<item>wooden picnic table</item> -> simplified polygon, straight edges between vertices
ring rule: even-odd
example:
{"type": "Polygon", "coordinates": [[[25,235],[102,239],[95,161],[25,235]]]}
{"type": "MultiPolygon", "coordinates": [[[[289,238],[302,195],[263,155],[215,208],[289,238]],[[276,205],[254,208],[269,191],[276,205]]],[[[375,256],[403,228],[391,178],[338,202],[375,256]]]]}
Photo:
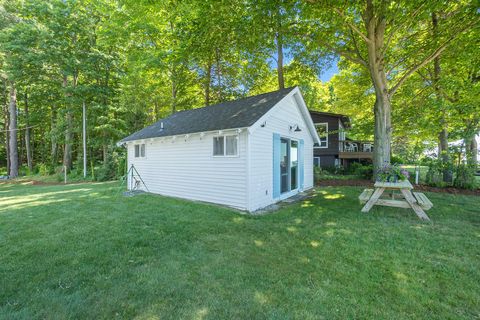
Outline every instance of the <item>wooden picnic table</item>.
{"type": "Polygon", "coordinates": [[[365,204],[361,211],[364,212],[369,212],[371,208],[375,205],[387,206],[413,209],[419,218],[425,220],[430,221],[429,217],[426,214],[423,209],[428,210],[433,206],[429,199],[422,193],[414,192],[412,194],[413,185],[407,180],[403,181],[395,182],[377,182],[374,184],[375,190],[371,189],[365,189],[359,197],[360,201],[365,204]]]}

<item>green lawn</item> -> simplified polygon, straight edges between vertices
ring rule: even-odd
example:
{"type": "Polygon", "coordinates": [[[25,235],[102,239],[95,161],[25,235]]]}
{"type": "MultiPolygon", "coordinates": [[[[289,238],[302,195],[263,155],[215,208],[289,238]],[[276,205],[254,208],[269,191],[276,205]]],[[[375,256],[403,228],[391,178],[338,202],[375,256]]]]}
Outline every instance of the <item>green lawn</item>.
{"type": "Polygon", "coordinates": [[[246,216],[225,208],[151,195],[143,195],[130,198],[122,197],[117,183],[38,186],[0,184],[0,318],[5,319],[96,319],[101,318],[170,319],[343,319],[362,318],[385,319],[470,319],[480,317],[480,198],[445,194],[428,194],[435,206],[428,213],[434,223],[420,222],[410,210],[390,208],[382,209],[375,208],[368,214],[361,214],[357,198],[361,188],[349,187],[317,189],[315,198],[283,209],[276,213],[264,216],[246,216]]]}

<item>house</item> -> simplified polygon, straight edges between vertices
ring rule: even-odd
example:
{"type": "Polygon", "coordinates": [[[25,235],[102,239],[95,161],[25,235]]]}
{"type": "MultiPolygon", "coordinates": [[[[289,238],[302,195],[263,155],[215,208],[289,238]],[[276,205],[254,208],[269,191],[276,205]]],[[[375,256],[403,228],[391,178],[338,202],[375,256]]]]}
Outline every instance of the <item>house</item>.
{"type": "Polygon", "coordinates": [[[345,115],[325,112],[311,111],[310,114],[320,138],[320,143],[314,145],[314,165],[323,168],[341,166],[347,167],[351,162],[371,162],[373,158],[373,142],[367,141],[351,140],[346,137],[346,132],[351,126],[349,117],[345,115]]]}
{"type": "Polygon", "coordinates": [[[119,143],[125,145],[128,151],[128,167],[132,168],[128,178],[129,189],[146,189],[150,192],[170,196],[221,204],[248,211],[254,211],[313,187],[313,144],[321,142],[299,88],[295,87],[205,107],[178,112],[122,139],[119,143]]]}

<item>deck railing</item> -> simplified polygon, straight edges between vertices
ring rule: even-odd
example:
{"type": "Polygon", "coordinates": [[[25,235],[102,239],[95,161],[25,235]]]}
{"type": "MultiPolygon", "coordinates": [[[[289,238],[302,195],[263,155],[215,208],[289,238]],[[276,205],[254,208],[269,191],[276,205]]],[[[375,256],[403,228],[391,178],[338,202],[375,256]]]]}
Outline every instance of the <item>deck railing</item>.
{"type": "Polygon", "coordinates": [[[355,153],[364,152],[369,153],[373,153],[374,145],[372,141],[349,140],[348,140],[340,140],[339,143],[339,151],[342,152],[355,153]]]}

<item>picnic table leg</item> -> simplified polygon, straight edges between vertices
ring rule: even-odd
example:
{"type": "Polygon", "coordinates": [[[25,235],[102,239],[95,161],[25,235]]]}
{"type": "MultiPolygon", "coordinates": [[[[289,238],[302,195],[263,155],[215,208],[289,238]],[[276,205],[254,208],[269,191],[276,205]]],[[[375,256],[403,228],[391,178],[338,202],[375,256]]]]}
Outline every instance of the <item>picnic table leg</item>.
{"type": "Polygon", "coordinates": [[[401,189],[402,194],[404,195],[405,199],[411,207],[415,212],[419,218],[425,220],[430,221],[429,217],[426,214],[423,210],[418,204],[410,190],[405,189],[401,189]]]}
{"type": "Polygon", "coordinates": [[[367,212],[372,208],[383,193],[385,189],[386,188],[376,188],[370,199],[367,202],[361,211],[366,213],[367,212]]]}

